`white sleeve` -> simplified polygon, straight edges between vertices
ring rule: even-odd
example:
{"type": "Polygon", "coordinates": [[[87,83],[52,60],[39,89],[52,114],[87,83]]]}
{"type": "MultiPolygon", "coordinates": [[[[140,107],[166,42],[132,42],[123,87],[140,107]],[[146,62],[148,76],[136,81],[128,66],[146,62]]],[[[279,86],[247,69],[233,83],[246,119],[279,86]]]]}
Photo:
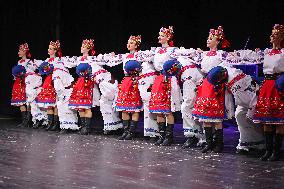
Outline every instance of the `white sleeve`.
{"type": "Polygon", "coordinates": [[[180,57],[188,57],[192,58],[196,56],[197,53],[195,49],[191,48],[190,49],[186,49],[182,47],[180,48],[178,48],[174,50],[171,54],[172,59],[173,58],[177,58],[176,59],[180,57]]]}
{"type": "Polygon", "coordinates": [[[38,66],[35,64],[33,60],[29,60],[27,63],[27,66],[29,70],[34,71],[35,71],[38,66]]]}
{"type": "Polygon", "coordinates": [[[153,58],[155,54],[155,52],[150,50],[146,50],[144,51],[138,51],[137,61],[142,62],[153,62],[153,58]]]}
{"type": "Polygon", "coordinates": [[[33,61],[37,68],[38,67],[45,61],[41,60],[38,60],[34,59],[33,61]]]}
{"type": "Polygon", "coordinates": [[[126,54],[122,54],[112,55],[110,52],[109,54],[99,55],[97,56],[96,61],[101,63],[98,64],[101,65],[106,65],[112,67],[118,65],[122,63],[126,56],[126,54]]]}
{"type": "Polygon", "coordinates": [[[225,51],[221,50],[220,49],[221,55],[221,59],[222,61],[226,61],[226,59],[229,53],[225,51]]]}
{"type": "Polygon", "coordinates": [[[71,57],[67,56],[63,57],[60,59],[64,62],[64,66],[68,68],[72,68],[77,66],[77,58],[79,57],[75,56],[71,57]]]}
{"type": "Polygon", "coordinates": [[[193,58],[197,64],[200,64],[204,57],[206,52],[204,51],[201,52],[197,51],[196,52],[196,56],[193,58]]]}

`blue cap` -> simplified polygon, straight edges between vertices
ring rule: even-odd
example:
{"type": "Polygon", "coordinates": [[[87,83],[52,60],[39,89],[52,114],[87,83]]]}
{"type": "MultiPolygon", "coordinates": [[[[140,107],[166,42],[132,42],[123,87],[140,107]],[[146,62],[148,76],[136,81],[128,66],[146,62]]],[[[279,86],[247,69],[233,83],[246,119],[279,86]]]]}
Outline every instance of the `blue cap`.
{"type": "Polygon", "coordinates": [[[23,76],[26,72],[26,70],[24,66],[20,65],[15,65],[17,66],[13,66],[12,70],[12,74],[14,77],[18,77],[23,76]]]}
{"type": "Polygon", "coordinates": [[[211,83],[211,84],[216,86],[217,85],[221,84],[227,81],[228,77],[227,69],[224,68],[220,66],[219,66],[212,68],[208,73],[207,78],[209,83],[211,83]]]}
{"type": "Polygon", "coordinates": [[[141,72],[142,67],[140,62],[139,62],[135,60],[130,60],[126,62],[124,68],[125,72],[130,75],[136,74],[140,72],[141,72]]]}
{"type": "Polygon", "coordinates": [[[87,77],[91,76],[92,72],[92,68],[91,65],[90,65],[87,63],[80,63],[76,68],[76,73],[81,77],[87,77]]]}
{"type": "Polygon", "coordinates": [[[39,74],[42,75],[48,75],[52,73],[54,68],[53,64],[49,64],[48,62],[44,62],[39,66],[38,71],[39,69],[39,74]]]}
{"type": "Polygon", "coordinates": [[[171,59],[173,60],[169,60],[164,63],[163,66],[162,74],[166,76],[174,76],[178,74],[181,69],[182,65],[181,67],[180,61],[179,63],[176,59],[171,59]]]}

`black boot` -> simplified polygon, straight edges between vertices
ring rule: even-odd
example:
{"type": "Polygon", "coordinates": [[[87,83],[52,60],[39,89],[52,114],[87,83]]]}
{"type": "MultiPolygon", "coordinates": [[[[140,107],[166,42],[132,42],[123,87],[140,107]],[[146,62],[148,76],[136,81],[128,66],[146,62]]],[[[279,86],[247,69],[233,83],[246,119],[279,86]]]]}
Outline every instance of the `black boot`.
{"type": "Polygon", "coordinates": [[[62,130],[58,133],[62,134],[66,134],[70,132],[69,131],[68,129],[60,129],[62,130]]]}
{"type": "Polygon", "coordinates": [[[135,134],[135,131],[137,127],[138,123],[138,121],[135,121],[131,120],[130,122],[130,126],[129,131],[126,137],[125,136],[125,140],[132,140],[130,139],[134,138],[135,134]]]}
{"type": "Polygon", "coordinates": [[[44,121],[46,120],[41,120],[41,122],[39,126],[39,129],[46,129],[48,125],[42,123],[46,122],[44,121]]]}
{"type": "Polygon", "coordinates": [[[162,146],[170,146],[173,142],[173,134],[174,124],[167,124],[165,135],[165,140],[163,141],[162,146]]]}
{"type": "Polygon", "coordinates": [[[165,122],[158,122],[160,123],[156,123],[158,124],[159,132],[160,135],[158,140],[156,141],[155,145],[159,145],[162,144],[165,138],[166,124],[165,122]]]}
{"type": "Polygon", "coordinates": [[[128,134],[130,127],[130,120],[123,120],[122,124],[123,122],[123,127],[124,131],[122,135],[119,137],[118,136],[118,140],[124,140],[125,138],[128,134]]]}
{"type": "Polygon", "coordinates": [[[81,132],[81,131],[85,126],[85,117],[80,117],[79,120],[80,118],[80,122],[79,129],[80,127],[79,132],[80,134],[81,132]]]}
{"type": "Polygon", "coordinates": [[[276,134],[275,139],[274,147],[273,152],[271,156],[271,157],[268,158],[268,161],[278,161],[280,159],[281,149],[283,137],[284,136],[280,134],[276,134]]]}
{"type": "Polygon", "coordinates": [[[81,136],[82,135],[86,135],[90,134],[90,128],[91,120],[92,118],[85,117],[81,120],[82,126],[82,127],[80,131],[81,136]]]}
{"type": "Polygon", "coordinates": [[[22,111],[21,114],[21,123],[16,126],[20,127],[24,127],[24,125],[26,117],[27,113],[26,115],[27,111],[22,111]]]}
{"type": "Polygon", "coordinates": [[[48,131],[53,127],[53,124],[54,120],[53,122],[54,118],[54,115],[52,114],[48,114],[48,124],[45,130],[48,131]]]}
{"type": "Polygon", "coordinates": [[[215,138],[216,136],[215,141],[215,145],[213,149],[214,152],[217,153],[221,153],[223,150],[224,145],[223,138],[223,129],[217,129],[215,132],[215,138]]]}
{"type": "Polygon", "coordinates": [[[260,160],[265,161],[267,161],[270,156],[272,155],[273,147],[273,138],[274,132],[264,132],[265,136],[266,147],[266,151],[264,155],[260,158],[260,160]]]}
{"type": "Polygon", "coordinates": [[[23,123],[23,127],[30,127],[31,126],[32,116],[30,111],[26,111],[26,117],[23,123]]]}
{"type": "Polygon", "coordinates": [[[156,144],[155,143],[157,142],[158,138],[157,136],[153,137],[150,137],[149,142],[150,143],[156,144]]]}
{"type": "Polygon", "coordinates": [[[42,124],[43,120],[36,120],[36,122],[32,127],[33,129],[37,129],[42,126],[42,124]]]}
{"type": "Polygon", "coordinates": [[[204,127],[206,141],[206,145],[204,147],[201,152],[204,153],[205,153],[213,149],[213,136],[212,127],[204,127]]]}
{"type": "Polygon", "coordinates": [[[196,147],[199,140],[194,136],[192,137],[188,137],[186,141],[182,146],[183,149],[188,148],[196,147]]]}
{"type": "Polygon", "coordinates": [[[58,115],[54,115],[54,122],[53,127],[49,130],[52,131],[59,131],[60,130],[60,126],[59,117],[58,115]]]}

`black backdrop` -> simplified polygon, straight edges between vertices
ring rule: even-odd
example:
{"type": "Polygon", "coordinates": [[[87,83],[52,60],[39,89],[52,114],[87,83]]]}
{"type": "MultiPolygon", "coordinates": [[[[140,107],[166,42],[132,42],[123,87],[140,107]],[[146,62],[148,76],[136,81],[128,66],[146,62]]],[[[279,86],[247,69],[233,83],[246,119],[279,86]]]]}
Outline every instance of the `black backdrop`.
{"type": "MultiPolygon", "coordinates": [[[[78,1],[56,0],[10,0],[1,2],[1,59],[0,68],[1,72],[0,83],[1,88],[0,105],[0,114],[5,115],[14,115],[18,110],[10,105],[11,88],[12,84],[11,67],[17,63],[18,45],[24,42],[28,42],[34,59],[45,59],[47,56],[47,50],[50,40],[60,39],[63,50],[63,55],[80,55],[80,51],[81,41],[86,38],[94,38],[97,53],[111,52],[122,53],[126,52],[126,43],[129,35],[142,34],[142,49],[148,49],[152,46],[157,46],[157,37],[160,27],[164,26],[173,25],[175,33],[175,45],[179,47],[183,46],[187,48],[191,47],[195,48],[199,47],[205,49],[206,40],[208,32],[211,27],[215,28],[219,25],[223,25],[225,33],[232,45],[229,50],[244,48],[246,41],[250,35],[250,39],[247,48],[253,49],[257,47],[264,48],[270,46],[269,41],[272,26],[276,23],[284,23],[284,0],[223,0],[198,0],[178,1],[154,0],[150,1],[110,0],[82,0],[78,1]]],[[[122,73],[122,67],[118,66],[113,68],[107,68],[119,79],[121,79],[122,73]]]]}

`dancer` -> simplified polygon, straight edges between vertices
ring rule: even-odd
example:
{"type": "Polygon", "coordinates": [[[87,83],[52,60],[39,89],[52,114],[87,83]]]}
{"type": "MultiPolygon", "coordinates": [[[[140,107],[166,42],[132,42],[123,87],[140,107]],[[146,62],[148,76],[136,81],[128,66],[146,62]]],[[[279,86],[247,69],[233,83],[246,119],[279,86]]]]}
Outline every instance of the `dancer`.
{"type": "Polygon", "coordinates": [[[201,82],[203,78],[203,75],[199,68],[197,68],[195,59],[196,49],[185,49],[184,55],[187,54],[187,56],[178,58],[178,61],[182,64],[182,68],[179,74],[179,77],[182,83],[183,88],[182,92],[183,96],[183,101],[181,106],[181,110],[183,122],[184,136],[186,137],[186,141],[181,148],[189,148],[197,146],[197,144],[202,144],[204,140],[204,136],[203,132],[202,125],[199,121],[193,119],[192,115],[192,111],[196,97],[196,88],[201,82]]]}
{"type": "Polygon", "coordinates": [[[48,124],[46,130],[50,130],[55,125],[59,124],[59,120],[56,107],[56,94],[52,80],[52,72],[54,68],[53,63],[54,61],[58,61],[59,57],[61,57],[61,53],[60,42],[58,41],[55,42],[51,41],[49,45],[48,52],[48,53],[50,57],[44,62],[40,60],[36,60],[36,65],[37,64],[40,65],[40,74],[45,76],[43,84],[41,87],[40,92],[36,98],[36,101],[39,107],[46,110],[47,112],[48,120],[48,124]],[[37,62],[42,62],[41,64],[37,62]]]}
{"type": "MultiPolygon", "coordinates": [[[[178,73],[176,73],[170,77],[166,77],[162,74],[156,77],[152,86],[151,95],[149,103],[149,111],[157,116],[157,122],[159,129],[159,138],[154,145],[159,145],[161,144],[166,146],[173,144],[173,139],[174,119],[173,112],[180,110],[181,102],[181,92],[178,84],[177,79],[174,75],[178,73]]],[[[166,61],[176,58],[174,53],[178,48],[174,47],[173,40],[173,27],[166,28],[162,27],[160,30],[158,39],[162,47],[156,48],[153,57],[153,64],[156,70],[160,72],[163,70],[163,66],[166,61]]],[[[174,65],[179,66],[179,64],[177,63],[174,65]]],[[[177,67],[173,69],[177,69],[177,67]]]]}
{"type": "Polygon", "coordinates": [[[263,71],[265,75],[265,79],[260,89],[255,110],[254,119],[255,122],[259,122],[264,125],[264,129],[266,146],[266,152],[261,158],[262,161],[274,161],[279,160],[280,156],[280,151],[283,137],[284,133],[284,101],[283,94],[284,78],[283,74],[284,70],[284,25],[277,24],[272,28],[272,33],[270,37],[270,41],[273,45],[272,49],[265,50],[264,55],[264,60],[263,71]]]}
{"type": "MultiPolygon", "coordinates": [[[[79,111],[79,113],[81,121],[81,127],[80,132],[82,135],[86,135],[90,134],[90,128],[92,117],[92,112],[91,108],[93,107],[93,97],[94,83],[92,73],[92,68],[90,64],[91,60],[90,61],[90,56],[93,56],[95,53],[93,46],[93,40],[85,40],[82,42],[81,51],[82,55],[76,62],[77,66],[76,68],[76,72],[79,76],[79,77],[74,86],[73,89],[72,93],[69,100],[69,107],[72,109],[79,111]]],[[[96,100],[97,105],[98,104],[98,100],[96,100]]]]}
{"type": "Polygon", "coordinates": [[[235,101],[236,108],[235,112],[235,116],[238,127],[240,134],[239,142],[237,146],[237,150],[236,153],[241,154],[246,154],[252,151],[258,151],[264,149],[264,143],[263,128],[261,124],[253,123],[252,118],[257,97],[256,92],[259,87],[258,82],[254,81],[252,76],[244,74],[242,71],[233,67],[234,65],[243,64],[255,64],[259,63],[261,59],[257,52],[249,50],[238,50],[233,53],[229,53],[224,64],[221,64],[222,67],[226,68],[228,75],[227,88],[229,92],[233,94],[235,101]]]}
{"type": "MultiPolygon", "coordinates": [[[[27,102],[26,89],[25,78],[26,80],[26,75],[18,74],[14,73],[15,75],[14,74],[15,81],[13,85],[12,96],[11,105],[19,107],[21,112],[22,118],[22,122],[17,126],[25,127],[29,126],[30,123],[32,118],[30,105],[27,102]]],[[[28,74],[33,73],[36,68],[33,62],[30,58],[31,58],[30,50],[27,43],[26,43],[19,45],[18,57],[22,58],[18,61],[18,65],[20,65],[24,67],[26,73],[28,74]]],[[[14,71],[16,72],[22,69],[21,67],[14,67],[14,71]]]]}
{"type": "Polygon", "coordinates": [[[220,44],[224,48],[228,46],[228,42],[224,36],[223,28],[220,25],[217,30],[211,29],[207,41],[207,46],[210,50],[210,51],[202,53],[203,57],[201,63],[201,71],[208,75],[203,81],[201,85],[197,88],[197,97],[195,103],[194,108],[192,112],[194,117],[195,117],[201,122],[203,122],[206,140],[206,146],[202,149],[202,153],[205,153],[213,149],[214,152],[222,152],[223,148],[223,132],[222,121],[225,119],[230,119],[233,115],[233,101],[232,97],[225,89],[226,71],[219,67],[215,70],[214,67],[218,66],[226,57],[227,53],[223,51],[218,51],[218,45],[220,44]],[[216,79],[222,79],[223,83],[217,87],[212,84],[216,82],[216,79]],[[211,77],[211,73],[213,76],[215,71],[221,73],[220,76],[224,78],[219,78],[211,77]],[[213,143],[213,131],[212,126],[215,130],[215,146],[213,143]],[[210,75],[208,72],[213,68],[210,75]],[[211,83],[207,80],[209,79],[212,81],[211,83]]]}
{"type": "Polygon", "coordinates": [[[141,63],[136,61],[138,59],[138,55],[141,42],[141,36],[130,36],[127,44],[127,48],[129,51],[129,53],[123,55],[119,55],[119,58],[115,57],[111,60],[112,65],[118,64],[122,62],[125,74],[125,76],[119,86],[117,97],[115,103],[115,107],[116,111],[122,111],[122,120],[124,132],[118,139],[121,140],[126,139],[124,140],[129,140],[135,137],[135,131],[138,125],[139,116],[139,112],[143,110],[143,105],[141,97],[138,88],[139,74],[141,71],[141,63]]]}

